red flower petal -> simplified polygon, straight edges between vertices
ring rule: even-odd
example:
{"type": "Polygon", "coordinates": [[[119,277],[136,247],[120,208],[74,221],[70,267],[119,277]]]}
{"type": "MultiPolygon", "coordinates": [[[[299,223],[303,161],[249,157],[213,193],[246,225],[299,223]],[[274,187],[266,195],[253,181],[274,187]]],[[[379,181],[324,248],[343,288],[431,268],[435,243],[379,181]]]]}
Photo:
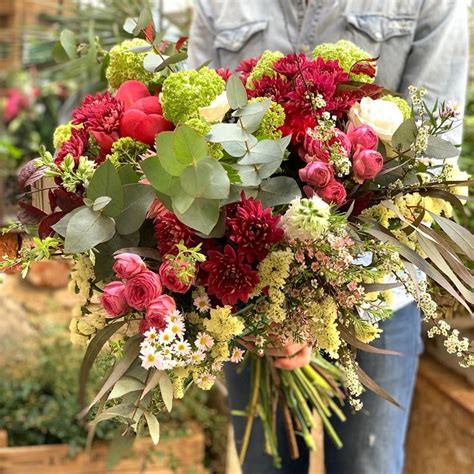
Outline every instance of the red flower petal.
{"type": "Polygon", "coordinates": [[[161,104],[156,96],[148,96],[150,97],[145,97],[138,100],[129,107],[130,110],[140,110],[147,114],[152,114],[163,115],[161,104]]]}
{"type": "Polygon", "coordinates": [[[126,110],[138,100],[146,97],[151,96],[146,85],[139,81],[134,80],[130,80],[124,82],[119,88],[116,93],[115,98],[121,102],[126,110]]]}

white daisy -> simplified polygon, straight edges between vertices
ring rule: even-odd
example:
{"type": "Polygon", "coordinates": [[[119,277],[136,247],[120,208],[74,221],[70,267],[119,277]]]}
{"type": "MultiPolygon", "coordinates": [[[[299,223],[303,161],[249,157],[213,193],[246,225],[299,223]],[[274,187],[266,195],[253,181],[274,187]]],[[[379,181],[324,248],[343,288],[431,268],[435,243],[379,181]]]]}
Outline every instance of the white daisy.
{"type": "Polygon", "coordinates": [[[245,351],[237,347],[233,349],[230,359],[230,362],[234,363],[238,363],[242,361],[245,351]]]}
{"type": "Polygon", "coordinates": [[[200,350],[205,351],[206,351],[213,347],[214,343],[214,341],[212,337],[207,333],[203,332],[199,332],[196,339],[195,344],[200,350]]]}
{"type": "Polygon", "coordinates": [[[170,324],[173,323],[179,322],[183,322],[183,317],[179,310],[171,310],[165,317],[165,321],[170,324]]]}
{"type": "Polygon", "coordinates": [[[183,340],[177,340],[173,345],[173,350],[175,354],[182,356],[186,356],[190,352],[191,348],[190,344],[187,341],[183,340]]]}
{"type": "Polygon", "coordinates": [[[200,363],[204,360],[206,356],[205,355],[202,351],[196,351],[191,354],[190,359],[191,364],[196,365],[200,363]]]}
{"type": "Polygon", "coordinates": [[[206,372],[195,376],[194,379],[198,387],[204,390],[209,390],[213,385],[215,381],[216,377],[213,375],[206,372]]]}
{"type": "Polygon", "coordinates": [[[177,321],[168,324],[166,331],[169,331],[176,336],[180,338],[184,335],[185,327],[184,323],[181,321],[177,321]]]}
{"type": "Polygon", "coordinates": [[[171,344],[174,340],[176,336],[176,334],[172,332],[168,329],[162,331],[159,336],[159,342],[164,345],[166,345],[171,344]]]}
{"type": "Polygon", "coordinates": [[[164,346],[161,351],[161,356],[165,359],[171,359],[173,354],[170,346],[164,346]]]}
{"type": "Polygon", "coordinates": [[[150,341],[154,341],[156,340],[158,335],[156,329],[153,327],[152,327],[144,333],[144,337],[148,340],[150,341]]]}
{"type": "Polygon", "coordinates": [[[142,351],[141,355],[140,353],[140,358],[142,361],[142,367],[148,370],[149,369],[155,366],[155,364],[158,360],[158,355],[154,349],[147,349],[142,351]]]}
{"type": "Polygon", "coordinates": [[[205,294],[200,294],[194,298],[193,304],[198,310],[198,311],[202,313],[208,311],[210,308],[210,302],[209,297],[205,294]]]}

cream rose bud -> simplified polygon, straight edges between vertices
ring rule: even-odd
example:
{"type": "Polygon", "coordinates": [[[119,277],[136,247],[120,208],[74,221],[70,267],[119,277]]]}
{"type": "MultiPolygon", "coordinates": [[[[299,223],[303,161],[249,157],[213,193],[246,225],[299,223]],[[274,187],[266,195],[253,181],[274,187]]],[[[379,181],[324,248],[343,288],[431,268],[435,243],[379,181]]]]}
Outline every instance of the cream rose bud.
{"type": "Polygon", "coordinates": [[[226,113],[230,110],[230,106],[227,99],[227,95],[225,91],[218,95],[209,106],[199,108],[199,113],[200,117],[210,123],[222,121],[226,113]]]}
{"type": "Polygon", "coordinates": [[[356,127],[363,125],[369,125],[383,142],[390,143],[394,133],[403,122],[403,114],[396,104],[380,99],[374,100],[368,97],[364,97],[360,102],[353,105],[349,112],[349,118],[351,123],[356,127]]]}

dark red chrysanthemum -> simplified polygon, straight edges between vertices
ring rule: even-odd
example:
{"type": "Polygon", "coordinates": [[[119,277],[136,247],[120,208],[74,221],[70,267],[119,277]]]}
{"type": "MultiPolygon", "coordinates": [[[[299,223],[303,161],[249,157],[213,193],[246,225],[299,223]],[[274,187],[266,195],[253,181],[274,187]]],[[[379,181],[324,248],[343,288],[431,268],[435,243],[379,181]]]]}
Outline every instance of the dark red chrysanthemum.
{"type": "Polygon", "coordinates": [[[280,59],[273,64],[273,69],[277,72],[284,75],[289,79],[292,79],[306,69],[311,66],[312,62],[310,59],[309,60],[303,52],[298,54],[290,54],[280,59]]]}
{"type": "Polygon", "coordinates": [[[272,246],[282,240],[284,234],[283,230],[279,227],[280,216],[272,216],[271,208],[263,208],[261,201],[251,198],[247,199],[244,194],[233,218],[227,219],[228,235],[229,239],[237,244],[239,255],[242,255],[250,263],[263,260],[267,255],[269,250],[272,246]]]}
{"type": "Polygon", "coordinates": [[[245,83],[248,77],[260,59],[261,56],[256,56],[258,57],[254,57],[242,60],[237,67],[235,71],[239,73],[242,80],[245,83]]]}
{"type": "Polygon", "coordinates": [[[64,158],[67,154],[71,154],[77,164],[80,156],[84,155],[88,144],[88,134],[86,130],[82,128],[73,128],[69,139],[63,143],[61,147],[57,152],[55,159],[55,163],[59,164],[63,162],[64,158]]]}
{"type": "Polygon", "coordinates": [[[252,84],[254,88],[250,89],[247,89],[248,97],[267,97],[284,106],[287,103],[289,94],[292,89],[292,82],[285,79],[280,76],[268,77],[270,76],[264,76],[259,80],[254,80],[252,84]]]}
{"type": "Polygon", "coordinates": [[[173,254],[177,253],[176,245],[182,240],[187,247],[195,246],[199,243],[199,239],[191,229],[177,219],[177,217],[172,212],[168,212],[157,218],[154,225],[155,235],[160,253],[163,256],[169,253],[173,254]]]}
{"type": "Polygon", "coordinates": [[[208,294],[213,295],[225,305],[235,305],[238,301],[247,302],[252,291],[259,282],[259,278],[257,272],[248,264],[244,262],[244,256],[236,253],[230,245],[226,245],[223,253],[216,251],[208,251],[208,260],[202,264],[202,268],[208,272],[208,294]]]}
{"type": "Polygon", "coordinates": [[[95,97],[88,95],[83,102],[73,113],[73,124],[83,124],[86,129],[96,132],[101,132],[107,134],[118,132],[121,118],[123,111],[123,107],[120,101],[111,96],[108,91],[103,94],[98,93],[95,97]]]}
{"type": "Polygon", "coordinates": [[[226,83],[232,74],[228,66],[224,68],[222,68],[216,69],[216,72],[226,83]]]}

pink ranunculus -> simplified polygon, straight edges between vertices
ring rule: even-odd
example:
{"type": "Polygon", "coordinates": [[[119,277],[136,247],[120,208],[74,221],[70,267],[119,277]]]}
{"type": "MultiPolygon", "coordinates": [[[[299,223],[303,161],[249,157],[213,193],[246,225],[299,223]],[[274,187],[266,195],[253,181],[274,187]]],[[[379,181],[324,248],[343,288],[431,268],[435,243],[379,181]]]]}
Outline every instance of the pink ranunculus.
{"type": "Polygon", "coordinates": [[[113,270],[118,278],[129,279],[135,276],[144,271],[148,271],[146,265],[143,261],[138,255],[130,253],[122,253],[115,256],[115,262],[113,266],[113,270]]]}
{"type": "Polygon", "coordinates": [[[145,331],[150,328],[153,327],[159,331],[165,329],[166,325],[166,321],[165,319],[166,315],[172,311],[176,310],[176,305],[175,300],[171,297],[167,295],[160,295],[149,304],[146,309],[146,314],[144,322],[141,326],[146,327],[145,331]]]}
{"type": "Polygon", "coordinates": [[[117,317],[121,316],[126,313],[129,308],[125,296],[125,286],[122,282],[116,281],[107,284],[104,288],[103,294],[102,294],[100,299],[103,307],[110,317],[117,317]]]}
{"type": "Polygon", "coordinates": [[[309,163],[303,168],[299,170],[299,174],[300,178],[303,182],[308,183],[316,187],[324,187],[330,182],[334,175],[331,167],[328,163],[321,161],[314,161],[309,163]]]}
{"type": "Polygon", "coordinates": [[[192,277],[187,279],[189,281],[184,281],[178,276],[179,270],[189,266],[184,262],[181,263],[176,261],[167,260],[160,266],[159,273],[162,283],[166,288],[172,292],[179,293],[186,293],[190,288],[194,280],[192,277]]]}
{"type": "Polygon", "coordinates": [[[130,306],[138,310],[143,310],[156,298],[162,294],[162,286],[159,275],[149,270],[146,270],[128,280],[125,285],[125,296],[127,301],[130,306]]]}
{"type": "Polygon", "coordinates": [[[352,167],[355,181],[362,183],[363,181],[375,178],[383,168],[384,162],[383,156],[375,150],[363,149],[359,146],[352,160],[352,167]]]}
{"type": "Polygon", "coordinates": [[[350,155],[352,148],[352,144],[350,140],[346,134],[342,131],[341,130],[336,128],[335,131],[336,136],[336,140],[340,143],[346,152],[347,156],[351,156],[350,155]]]}
{"type": "Polygon", "coordinates": [[[353,149],[357,150],[359,146],[364,149],[376,150],[378,143],[378,137],[374,130],[368,125],[360,125],[359,127],[355,127],[352,123],[350,123],[347,132],[347,136],[351,143],[352,143],[353,149]]]}
{"type": "Polygon", "coordinates": [[[317,193],[325,202],[330,203],[334,203],[340,205],[345,202],[346,196],[346,191],[343,185],[339,182],[335,180],[331,180],[324,188],[317,189],[317,193]]]}

